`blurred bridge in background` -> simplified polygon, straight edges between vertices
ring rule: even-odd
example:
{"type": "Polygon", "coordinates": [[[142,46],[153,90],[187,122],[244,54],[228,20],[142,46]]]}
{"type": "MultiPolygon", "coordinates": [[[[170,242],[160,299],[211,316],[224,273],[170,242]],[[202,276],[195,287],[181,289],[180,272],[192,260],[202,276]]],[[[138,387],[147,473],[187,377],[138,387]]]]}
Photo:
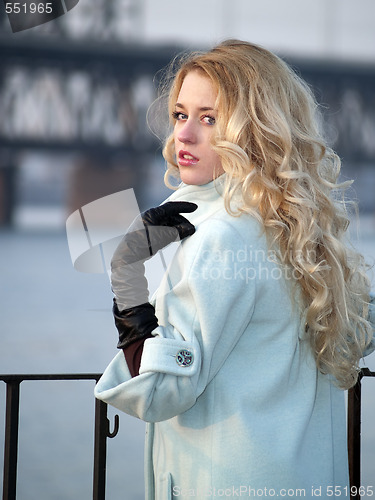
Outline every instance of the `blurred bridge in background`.
{"type": "MultiPolygon", "coordinates": [[[[16,198],[17,169],[24,155],[35,151],[59,155],[74,153],[81,159],[76,166],[76,197],[71,203],[71,211],[86,203],[117,190],[140,185],[156,152],[160,147],[160,141],[149,131],[146,121],[147,110],[156,97],[161,71],[174,56],[182,52],[181,47],[147,46],[134,42],[76,40],[66,37],[33,36],[24,34],[0,36],[0,181],[0,225],[11,225],[16,198]],[[97,188],[90,191],[87,186],[96,176],[91,176],[95,167],[101,172],[96,178],[97,188]],[[117,188],[119,178],[121,187],[117,188]]],[[[375,66],[348,64],[329,61],[289,60],[291,64],[312,86],[319,102],[323,105],[327,133],[331,144],[343,159],[345,168],[359,172],[363,170],[375,172],[375,70],[375,66]]],[[[167,116],[156,108],[151,122],[161,136],[165,129],[167,116]]],[[[373,195],[364,197],[364,209],[375,210],[373,195]]],[[[371,174],[371,178],[375,184],[375,176],[371,174]]]]}

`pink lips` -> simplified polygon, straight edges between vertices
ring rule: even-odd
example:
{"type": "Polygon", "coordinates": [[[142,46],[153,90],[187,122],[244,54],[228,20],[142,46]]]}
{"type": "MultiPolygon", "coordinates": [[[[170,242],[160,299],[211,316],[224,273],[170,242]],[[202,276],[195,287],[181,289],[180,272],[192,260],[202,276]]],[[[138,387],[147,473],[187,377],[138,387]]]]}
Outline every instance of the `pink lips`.
{"type": "Polygon", "coordinates": [[[189,166],[194,165],[198,163],[199,159],[195,157],[190,153],[188,151],[180,150],[179,153],[178,157],[178,161],[179,165],[184,166],[189,166]]]}

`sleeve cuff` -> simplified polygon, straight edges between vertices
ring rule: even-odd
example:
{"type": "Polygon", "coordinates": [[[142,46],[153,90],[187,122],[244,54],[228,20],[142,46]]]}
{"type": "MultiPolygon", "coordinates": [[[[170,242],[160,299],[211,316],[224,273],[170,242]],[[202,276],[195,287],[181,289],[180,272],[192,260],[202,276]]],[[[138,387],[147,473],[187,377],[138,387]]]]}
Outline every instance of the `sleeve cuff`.
{"type": "Polygon", "coordinates": [[[199,346],[195,343],[185,341],[177,339],[173,339],[160,337],[154,337],[146,340],[144,346],[139,373],[158,372],[179,376],[193,376],[198,370],[201,363],[201,359],[199,346]]]}

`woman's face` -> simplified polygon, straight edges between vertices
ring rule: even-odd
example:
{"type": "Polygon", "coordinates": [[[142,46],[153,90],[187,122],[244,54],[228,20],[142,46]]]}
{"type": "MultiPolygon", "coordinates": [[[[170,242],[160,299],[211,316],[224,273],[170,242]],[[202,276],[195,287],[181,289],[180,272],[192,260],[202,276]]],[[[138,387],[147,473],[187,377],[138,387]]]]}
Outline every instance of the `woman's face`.
{"type": "Polygon", "coordinates": [[[220,158],[212,149],[210,140],[214,131],[217,114],[215,103],[217,94],[209,78],[198,71],[190,71],[185,77],[178,96],[173,115],[175,119],[174,136],[176,158],[181,179],[186,184],[201,185],[211,182],[214,178],[223,173],[220,158]]]}

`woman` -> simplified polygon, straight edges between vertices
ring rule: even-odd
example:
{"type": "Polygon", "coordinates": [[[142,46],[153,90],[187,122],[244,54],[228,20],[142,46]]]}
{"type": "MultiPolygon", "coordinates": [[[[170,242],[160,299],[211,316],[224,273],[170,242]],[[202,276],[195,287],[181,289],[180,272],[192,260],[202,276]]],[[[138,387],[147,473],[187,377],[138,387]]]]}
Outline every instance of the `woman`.
{"type": "Polygon", "coordinates": [[[337,183],[340,160],[325,144],[317,126],[316,105],[308,86],[280,59],[264,49],[245,42],[232,40],[223,43],[207,53],[195,54],[183,61],[172,83],[169,95],[169,110],[174,131],[162,151],[169,167],[165,176],[177,175],[181,184],[164,205],[146,212],[132,227],[116,251],[112,261],[112,285],[115,296],[114,313],[120,336],[118,347],[124,350],[115,357],[96,387],[96,396],[121,410],[148,422],[146,452],[146,496],[150,499],[256,496],[314,497],[318,487],[325,498],[328,488],[339,487],[343,497],[349,496],[345,424],[344,391],[356,382],[359,360],[374,349],[374,305],[369,303],[369,287],[361,257],[342,244],[348,221],[344,206],[333,200],[333,194],[348,187],[337,183]],[[164,278],[150,305],[144,275],[144,262],[179,235],[182,241],[164,278]]]}

